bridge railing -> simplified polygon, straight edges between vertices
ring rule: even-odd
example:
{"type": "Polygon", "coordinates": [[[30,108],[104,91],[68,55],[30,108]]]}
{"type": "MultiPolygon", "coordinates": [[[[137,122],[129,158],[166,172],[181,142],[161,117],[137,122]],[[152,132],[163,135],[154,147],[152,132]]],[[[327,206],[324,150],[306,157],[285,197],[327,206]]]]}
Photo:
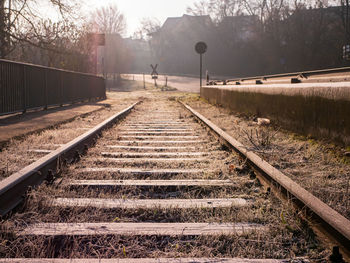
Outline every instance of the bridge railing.
{"type": "Polygon", "coordinates": [[[106,94],[105,83],[104,79],[95,75],[75,72],[40,66],[35,65],[4,60],[0,59],[0,115],[4,115],[17,112],[24,112],[29,109],[44,108],[52,106],[67,104],[94,99],[105,98],[106,94]]]}

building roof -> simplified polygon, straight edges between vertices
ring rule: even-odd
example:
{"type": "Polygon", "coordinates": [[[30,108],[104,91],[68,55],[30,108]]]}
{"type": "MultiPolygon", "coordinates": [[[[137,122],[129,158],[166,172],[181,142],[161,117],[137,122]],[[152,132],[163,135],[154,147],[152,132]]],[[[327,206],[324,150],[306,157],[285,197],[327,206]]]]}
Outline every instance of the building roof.
{"type": "Polygon", "coordinates": [[[166,31],[170,30],[178,25],[182,18],[183,17],[169,17],[169,19],[168,17],[162,26],[161,29],[162,31],[166,31]]]}
{"type": "Polygon", "coordinates": [[[208,26],[212,25],[212,21],[209,15],[201,16],[196,16],[186,15],[186,14],[181,17],[169,17],[164,23],[161,28],[161,31],[164,32],[176,31],[179,27],[188,26],[195,27],[199,27],[208,26]]]}

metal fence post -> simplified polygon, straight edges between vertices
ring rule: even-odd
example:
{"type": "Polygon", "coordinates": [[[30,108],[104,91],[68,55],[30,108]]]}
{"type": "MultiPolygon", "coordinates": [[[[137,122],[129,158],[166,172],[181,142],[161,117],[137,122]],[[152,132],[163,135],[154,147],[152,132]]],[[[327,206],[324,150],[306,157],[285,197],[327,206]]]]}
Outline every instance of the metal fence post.
{"type": "Polygon", "coordinates": [[[60,107],[64,106],[63,105],[63,76],[62,78],[63,73],[64,72],[60,71],[60,107]]]}
{"type": "Polygon", "coordinates": [[[45,86],[44,84],[45,90],[45,104],[44,109],[47,110],[48,108],[48,82],[47,77],[48,79],[47,74],[48,70],[46,67],[45,72],[45,86]]]}
{"type": "Polygon", "coordinates": [[[88,101],[91,102],[93,100],[92,96],[93,98],[92,93],[92,87],[91,83],[88,82],[88,86],[87,84],[88,88],[88,95],[89,93],[88,97],[88,101]]]}
{"type": "Polygon", "coordinates": [[[146,89],[145,80],[145,73],[143,73],[143,85],[144,89],[146,89]]]}
{"type": "Polygon", "coordinates": [[[27,86],[27,74],[26,65],[23,65],[23,94],[22,92],[23,100],[23,108],[22,113],[26,113],[27,107],[26,102],[27,86]]]}

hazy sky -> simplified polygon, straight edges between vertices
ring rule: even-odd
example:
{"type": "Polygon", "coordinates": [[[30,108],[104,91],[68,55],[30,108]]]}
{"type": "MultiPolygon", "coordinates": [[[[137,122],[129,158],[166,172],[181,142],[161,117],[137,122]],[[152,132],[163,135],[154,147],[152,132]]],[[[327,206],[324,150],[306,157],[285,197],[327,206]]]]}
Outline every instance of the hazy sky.
{"type": "Polygon", "coordinates": [[[163,23],[167,17],[182,16],[186,11],[187,6],[192,5],[196,0],[85,0],[84,5],[88,11],[96,7],[99,7],[111,3],[115,3],[120,9],[126,17],[127,23],[128,28],[126,36],[132,35],[134,31],[138,28],[141,19],[145,17],[155,17],[163,23]]]}

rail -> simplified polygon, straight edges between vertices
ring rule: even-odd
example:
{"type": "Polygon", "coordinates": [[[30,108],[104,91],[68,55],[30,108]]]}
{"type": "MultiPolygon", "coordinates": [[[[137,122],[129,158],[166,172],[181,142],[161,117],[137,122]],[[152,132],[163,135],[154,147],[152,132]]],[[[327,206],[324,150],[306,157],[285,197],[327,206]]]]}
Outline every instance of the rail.
{"type": "Polygon", "coordinates": [[[230,84],[231,81],[233,83],[240,86],[241,82],[255,80],[257,81],[256,84],[262,84],[262,82],[261,81],[270,79],[283,78],[291,77],[291,83],[297,83],[301,82],[299,78],[304,79],[306,79],[311,76],[339,73],[346,73],[346,72],[350,73],[350,67],[343,67],[339,68],[335,68],[318,70],[309,71],[305,71],[285,73],[268,75],[255,76],[251,77],[247,77],[231,79],[212,80],[207,82],[207,86],[214,85],[225,85],[230,84]]]}
{"type": "Polygon", "coordinates": [[[294,205],[305,214],[306,218],[310,219],[318,232],[319,236],[325,236],[331,242],[338,245],[348,259],[350,256],[350,221],[316,197],[296,183],[277,169],[264,160],[259,156],[249,150],[239,142],[233,138],[209,120],[194,110],[189,106],[182,102],[181,103],[184,107],[193,114],[194,117],[204,124],[220,138],[228,147],[232,149],[244,158],[257,173],[260,179],[270,187],[281,197],[289,201],[293,201],[294,205]]]}
{"type": "Polygon", "coordinates": [[[85,133],[35,162],[1,181],[0,182],[0,217],[5,215],[23,201],[23,196],[31,185],[33,187],[46,180],[51,180],[55,174],[57,168],[62,161],[70,159],[73,160],[86,150],[88,146],[94,144],[94,140],[100,135],[103,130],[109,127],[127,115],[139,102],[138,102],[117,113],[85,133]]]}
{"type": "Polygon", "coordinates": [[[19,112],[25,112],[30,109],[43,108],[45,109],[50,106],[55,106],[93,99],[105,97],[105,86],[104,79],[95,75],[63,70],[52,68],[29,64],[16,62],[0,59],[0,115],[4,115],[19,112]]]}
{"type": "MultiPolygon", "coordinates": [[[[203,116],[187,105],[183,103],[182,104],[199,122],[203,124],[219,137],[220,141],[241,155],[253,169],[258,177],[263,183],[267,182],[273,191],[293,202],[300,210],[299,214],[311,219],[311,227],[325,233],[330,240],[329,245],[338,244],[348,260],[349,256],[350,226],[349,220],[345,218],[265,161],[245,147],[203,116]]],[[[25,192],[29,185],[35,186],[44,180],[51,181],[58,165],[63,159],[79,156],[79,152],[86,151],[89,144],[93,144],[101,131],[127,115],[137,103],[135,103],[69,143],[60,147],[36,162],[0,182],[0,212],[3,216],[21,201],[25,192]]],[[[166,133],[169,139],[176,135],[192,134],[192,131],[184,131],[187,123],[166,116],[161,119],[156,118],[145,111],[139,111],[139,117],[132,122],[124,123],[127,129],[123,131],[118,128],[117,135],[122,137],[143,139],[144,135],[150,136],[157,140],[166,133]],[[163,125],[175,127],[166,130],[158,127],[163,125]],[[148,116],[148,122],[144,117],[148,116]],[[130,129],[133,125],[136,128],[130,129]]],[[[105,234],[149,235],[150,232],[144,232],[144,226],[139,223],[131,225],[116,222],[112,223],[61,224],[46,224],[46,228],[29,228],[28,233],[36,235],[46,235],[42,231],[53,229],[48,235],[77,235],[105,234]],[[97,228],[92,224],[98,224],[97,228]]],[[[173,174],[184,173],[199,173],[199,169],[152,169],[145,168],[130,169],[114,165],[110,167],[97,167],[80,169],[81,173],[109,171],[115,173],[131,173],[137,175],[173,174]]],[[[107,186],[134,185],[138,184],[144,186],[148,185],[159,186],[162,182],[165,186],[170,186],[175,183],[179,185],[180,181],[172,180],[148,180],[144,181],[126,180],[76,180],[74,185],[107,186]]],[[[61,204],[73,206],[77,204],[91,205],[95,202],[96,208],[107,200],[90,199],[86,202],[81,199],[78,204],[75,200],[58,199],[57,204],[61,204]]],[[[164,232],[164,224],[151,224],[152,235],[169,235],[168,229],[164,232]]],[[[199,235],[198,232],[188,232],[188,227],[179,222],[181,231],[171,235],[199,235]]],[[[100,153],[104,156],[110,155],[128,157],[135,157],[135,153],[120,152],[118,153],[100,153]]],[[[183,143],[184,142],[199,143],[198,140],[153,141],[157,144],[167,142],[183,143]]],[[[181,156],[188,155],[190,152],[161,152],[168,157],[174,155],[181,156]]],[[[135,200],[132,208],[141,207],[146,203],[150,203],[150,200],[143,201],[135,200]]],[[[143,149],[164,149],[168,146],[160,147],[143,147],[143,149]]],[[[126,145],[113,145],[112,147],[120,149],[126,149],[126,145]]],[[[161,199],[160,203],[154,203],[159,208],[167,199],[161,199]]],[[[140,149],[140,146],[127,146],[127,149],[140,149]]],[[[175,224],[171,224],[171,231],[177,231],[175,224]]],[[[136,156],[142,157],[146,153],[138,152],[136,156]]],[[[197,180],[191,184],[196,185],[202,180],[197,180]]],[[[117,208],[121,203],[111,204],[117,208]]],[[[177,151],[182,147],[171,147],[177,151]]],[[[122,140],[128,145],[131,141],[122,140]]],[[[148,145],[149,141],[140,140],[148,145]]],[[[150,158],[155,162],[160,159],[150,158]]],[[[233,225],[228,225],[230,232],[233,225]]],[[[170,157],[164,161],[171,162],[170,157]]],[[[185,137],[190,138],[195,137],[190,135],[185,137]]],[[[194,203],[192,199],[183,202],[189,201],[194,203]]],[[[214,205],[211,200],[210,206],[214,205]]],[[[164,113],[173,111],[164,111],[164,113]]]]}

